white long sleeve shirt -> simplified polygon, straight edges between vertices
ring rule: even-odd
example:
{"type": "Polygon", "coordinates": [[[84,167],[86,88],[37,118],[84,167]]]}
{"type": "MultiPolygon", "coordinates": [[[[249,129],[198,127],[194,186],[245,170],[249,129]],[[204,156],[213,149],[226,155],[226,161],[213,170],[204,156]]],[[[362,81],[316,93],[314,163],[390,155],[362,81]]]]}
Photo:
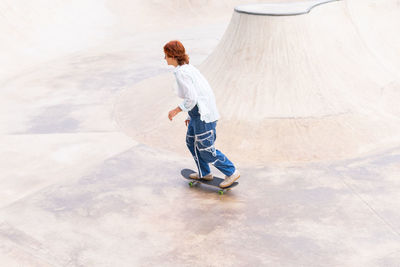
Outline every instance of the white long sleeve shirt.
{"type": "Polygon", "coordinates": [[[188,112],[197,104],[199,111],[201,120],[207,123],[217,121],[220,117],[217,107],[214,94],[209,84],[203,75],[199,71],[198,69],[188,63],[183,65],[178,65],[174,70],[174,74],[176,78],[177,86],[177,93],[179,97],[184,99],[182,103],[178,104],[182,111],[188,112]]]}

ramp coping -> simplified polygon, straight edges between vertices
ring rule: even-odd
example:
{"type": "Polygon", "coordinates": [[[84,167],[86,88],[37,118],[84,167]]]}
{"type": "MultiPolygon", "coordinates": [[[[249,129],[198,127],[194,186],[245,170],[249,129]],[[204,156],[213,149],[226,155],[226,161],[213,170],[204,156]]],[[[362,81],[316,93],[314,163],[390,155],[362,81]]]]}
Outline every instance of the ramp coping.
{"type": "Polygon", "coordinates": [[[273,3],[251,4],[240,5],[234,8],[235,12],[247,14],[252,15],[275,16],[290,16],[306,14],[310,12],[314,7],[324,4],[332,2],[343,1],[341,0],[316,0],[312,1],[292,2],[273,3]]]}

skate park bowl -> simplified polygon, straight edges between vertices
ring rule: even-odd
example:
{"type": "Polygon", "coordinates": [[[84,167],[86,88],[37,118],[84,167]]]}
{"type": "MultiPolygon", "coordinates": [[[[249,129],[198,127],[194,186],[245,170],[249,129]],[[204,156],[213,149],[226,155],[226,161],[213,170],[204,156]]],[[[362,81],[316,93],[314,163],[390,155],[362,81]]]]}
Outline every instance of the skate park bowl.
{"type": "MultiPolygon", "coordinates": [[[[0,4],[0,146],[0,266],[72,266],[236,266],[333,266],[400,266],[400,133],[399,36],[399,0],[249,0],[40,0],[2,0],[0,4]],[[183,41],[192,64],[204,74],[214,91],[221,117],[218,122],[216,147],[229,157],[241,174],[237,187],[219,196],[217,188],[200,185],[190,187],[180,173],[185,169],[198,170],[185,144],[186,114],[181,113],[169,122],[167,114],[183,100],[174,95],[176,87],[172,67],[165,64],[163,45],[174,38],[183,41]]],[[[219,178],[225,176],[211,165],[212,172],[219,178]]]]}
{"type": "Polygon", "coordinates": [[[400,13],[400,2],[392,0],[375,1],[369,0],[365,1],[359,0],[350,0],[346,2],[348,9],[350,15],[358,29],[360,34],[365,41],[367,46],[377,57],[381,64],[382,64],[391,72],[396,75],[400,75],[400,39],[397,33],[400,27],[400,23],[399,19],[400,13]]]}
{"type": "MultiPolygon", "coordinates": [[[[268,162],[290,162],[341,159],[358,156],[376,149],[396,145],[400,141],[398,105],[392,101],[399,98],[400,87],[395,77],[387,71],[365,45],[347,12],[345,1],[308,1],[306,2],[262,4],[237,6],[223,37],[216,48],[199,67],[214,90],[221,115],[217,145],[230,154],[240,154],[243,161],[263,163],[268,162]]],[[[164,113],[179,102],[173,94],[165,93],[165,86],[175,82],[169,73],[142,82],[122,93],[116,105],[116,117],[121,130],[144,143],[178,153],[184,151],[185,126],[180,121],[171,123],[164,120],[164,113]],[[148,110],[148,102],[153,102],[155,106],[148,110]]]]}

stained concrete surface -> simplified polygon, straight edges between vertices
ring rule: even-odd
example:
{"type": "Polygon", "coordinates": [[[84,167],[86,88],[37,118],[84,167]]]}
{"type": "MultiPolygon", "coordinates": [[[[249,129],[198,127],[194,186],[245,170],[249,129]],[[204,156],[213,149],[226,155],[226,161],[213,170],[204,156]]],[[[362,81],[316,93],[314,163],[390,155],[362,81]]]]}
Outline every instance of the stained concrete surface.
{"type": "Polygon", "coordinates": [[[38,262],[37,266],[139,266],[149,265],[172,266],[399,266],[399,217],[397,210],[399,184],[397,180],[399,167],[400,148],[373,156],[339,163],[322,163],[305,166],[263,166],[255,167],[241,166],[242,176],[239,187],[222,196],[218,195],[214,189],[202,186],[189,189],[186,180],[180,177],[179,169],[194,165],[189,158],[172,157],[165,151],[159,151],[139,144],[123,152],[108,158],[82,176],[45,187],[32,194],[1,209],[1,216],[7,218],[0,226],[2,251],[13,258],[10,262],[38,262]]]}
{"type": "MultiPolygon", "coordinates": [[[[199,64],[217,44],[228,22],[206,25],[160,33],[150,33],[113,40],[88,50],[84,48],[77,52],[61,55],[54,60],[38,64],[33,68],[23,69],[1,79],[0,102],[0,266],[283,266],[400,266],[400,251],[399,198],[400,147],[376,151],[359,157],[342,160],[297,164],[284,163],[238,164],[242,174],[239,186],[221,197],[214,189],[203,186],[190,188],[180,174],[182,168],[195,167],[189,153],[183,156],[139,143],[122,132],[115,121],[114,106],[115,100],[120,93],[146,78],[170,71],[163,61],[162,44],[170,39],[180,38],[189,49],[193,64],[199,64]]],[[[170,86],[166,86],[166,93],[172,93],[170,86]]],[[[233,154],[232,159],[239,159],[241,155],[233,154]]],[[[185,116],[181,115],[176,120],[184,120],[185,116]]]]}

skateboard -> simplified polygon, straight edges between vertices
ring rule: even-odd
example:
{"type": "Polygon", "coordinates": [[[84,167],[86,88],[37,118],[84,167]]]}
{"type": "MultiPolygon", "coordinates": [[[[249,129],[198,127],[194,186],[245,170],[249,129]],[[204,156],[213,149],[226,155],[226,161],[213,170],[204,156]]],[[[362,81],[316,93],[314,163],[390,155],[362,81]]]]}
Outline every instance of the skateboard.
{"type": "Polygon", "coordinates": [[[211,181],[209,181],[201,179],[195,179],[189,178],[189,176],[191,173],[195,173],[196,172],[190,169],[183,169],[181,172],[182,176],[186,179],[190,180],[189,185],[191,187],[192,187],[199,184],[204,184],[215,187],[219,188],[218,194],[222,195],[226,192],[239,184],[238,182],[234,182],[233,184],[228,187],[222,188],[219,186],[224,180],[224,179],[217,177],[214,176],[214,179],[211,181]]]}

